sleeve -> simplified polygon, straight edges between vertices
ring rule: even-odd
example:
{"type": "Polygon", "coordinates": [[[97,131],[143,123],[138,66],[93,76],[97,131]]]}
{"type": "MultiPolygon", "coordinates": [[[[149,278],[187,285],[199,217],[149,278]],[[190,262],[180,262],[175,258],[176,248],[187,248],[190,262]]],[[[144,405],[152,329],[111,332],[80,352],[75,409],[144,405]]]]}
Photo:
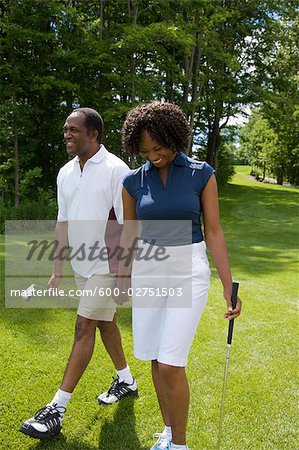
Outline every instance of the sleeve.
{"type": "Polygon", "coordinates": [[[58,210],[57,221],[60,222],[65,222],[68,220],[67,217],[67,207],[65,199],[63,195],[62,188],[62,171],[60,170],[57,177],[57,196],[58,210]]]}
{"type": "Polygon", "coordinates": [[[133,197],[135,197],[135,192],[136,190],[134,184],[135,186],[135,178],[133,175],[133,173],[129,173],[124,179],[123,182],[123,184],[128,193],[133,197]]]}
{"type": "Polygon", "coordinates": [[[123,166],[119,166],[115,168],[113,177],[112,178],[112,192],[113,206],[118,223],[121,224],[123,223],[123,213],[122,196],[122,192],[123,180],[124,178],[127,174],[129,170],[128,166],[124,165],[123,166]]]}
{"type": "Polygon", "coordinates": [[[200,180],[200,188],[201,192],[203,191],[211,177],[215,172],[215,171],[208,163],[204,162],[201,170],[200,171],[201,175],[200,180]]]}

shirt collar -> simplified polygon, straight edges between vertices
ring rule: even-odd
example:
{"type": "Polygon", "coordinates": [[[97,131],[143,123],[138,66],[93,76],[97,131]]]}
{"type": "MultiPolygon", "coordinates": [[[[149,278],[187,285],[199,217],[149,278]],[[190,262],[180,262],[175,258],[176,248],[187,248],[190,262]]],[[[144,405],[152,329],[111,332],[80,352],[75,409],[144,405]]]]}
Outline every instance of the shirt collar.
{"type": "MultiPolygon", "coordinates": [[[[179,151],[175,158],[172,162],[174,165],[183,166],[187,165],[188,159],[188,158],[184,152],[180,151],[179,151]]],[[[145,172],[153,168],[154,167],[152,163],[148,160],[144,165],[145,172]]]]}
{"type": "MultiPolygon", "coordinates": [[[[99,163],[107,157],[108,152],[104,145],[102,144],[101,143],[100,147],[96,153],[90,158],[86,161],[89,161],[93,163],[99,163]]],[[[79,162],[80,160],[81,159],[77,156],[76,155],[75,160],[79,162]]]]}

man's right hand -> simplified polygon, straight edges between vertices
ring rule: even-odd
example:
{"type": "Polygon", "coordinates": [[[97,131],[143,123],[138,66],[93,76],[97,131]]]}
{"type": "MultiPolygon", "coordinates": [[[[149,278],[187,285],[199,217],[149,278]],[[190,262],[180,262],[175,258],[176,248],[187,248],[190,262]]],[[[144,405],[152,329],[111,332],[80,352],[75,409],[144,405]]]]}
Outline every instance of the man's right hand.
{"type": "Polygon", "coordinates": [[[58,288],[59,285],[62,277],[61,275],[53,274],[52,274],[49,280],[47,285],[50,290],[50,288],[54,289],[58,288]]]}

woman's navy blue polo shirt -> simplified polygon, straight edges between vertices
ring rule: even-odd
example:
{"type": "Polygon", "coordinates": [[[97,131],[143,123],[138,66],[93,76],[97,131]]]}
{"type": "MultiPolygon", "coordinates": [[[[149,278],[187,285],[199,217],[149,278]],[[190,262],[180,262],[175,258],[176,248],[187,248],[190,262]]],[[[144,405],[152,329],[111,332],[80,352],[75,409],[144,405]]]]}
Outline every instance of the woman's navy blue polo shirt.
{"type": "MultiPolygon", "coordinates": [[[[178,221],[192,221],[192,243],[201,242],[203,238],[200,219],[202,210],[200,196],[208,181],[215,171],[212,167],[205,162],[200,162],[186,156],[183,152],[179,152],[169,167],[166,184],[164,185],[162,181],[157,168],[148,161],[142,166],[131,172],[125,177],[123,182],[124,186],[128,192],[136,201],[136,213],[139,220],[144,221],[156,220],[159,221],[169,220],[178,221]]],[[[142,235],[143,240],[148,240],[149,236],[144,235],[145,229],[142,235]]]]}

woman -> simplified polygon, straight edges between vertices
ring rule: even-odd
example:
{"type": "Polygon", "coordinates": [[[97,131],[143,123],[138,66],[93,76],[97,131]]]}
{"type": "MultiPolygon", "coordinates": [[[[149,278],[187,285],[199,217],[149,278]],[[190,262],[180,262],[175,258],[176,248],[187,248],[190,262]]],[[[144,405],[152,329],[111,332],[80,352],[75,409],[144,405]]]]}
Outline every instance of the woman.
{"type": "MultiPolygon", "coordinates": [[[[189,350],[207,299],[208,293],[210,272],[205,250],[206,241],[223,286],[223,293],[227,303],[226,318],[231,319],[240,316],[242,300],[238,299],[236,308],[232,309],[231,300],[232,280],[224,238],[219,219],[217,187],[214,171],[207,163],[202,163],[187,157],[184,153],[188,148],[191,131],[184,114],[175,104],[154,102],[136,107],[128,113],[122,132],[122,139],[125,150],[134,155],[141,155],[146,161],[144,165],[130,173],[124,180],[123,197],[124,217],[122,245],[134,242],[134,225],[140,221],[142,225],[140,247],[148,257],[138,256],[133,263],[132,274],[134,350],[136,357],[143,360],[151,360],[152,376],[165,427],[151,450],[186,449],[186,432],[189,398],[188,383],[185,372],[189,350]],[[203,220],[205,241],[201,228],[201,216],[203,220]],[[182,221],[187,224],[185,228],[181,226],[182,221]],[[154,253],[158,246],[161,252],[154,253]],[[190,232],[183,233],[187,230],[190,223],[190,232]]],[[[119,277],[118,286],[121,292],[125,284],[124,278],[119,277]]],[[[120,270],[123,275],[131,269],[123,263],[120,270]]]]}

